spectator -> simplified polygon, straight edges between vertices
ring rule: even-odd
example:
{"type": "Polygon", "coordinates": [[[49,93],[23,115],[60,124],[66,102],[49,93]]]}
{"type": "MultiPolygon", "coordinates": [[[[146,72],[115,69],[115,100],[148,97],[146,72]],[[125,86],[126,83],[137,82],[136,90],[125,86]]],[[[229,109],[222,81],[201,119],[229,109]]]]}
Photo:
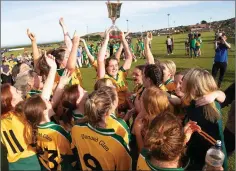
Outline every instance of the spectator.
{"type": "Polygon", "coordinates": [[[215,79],[218,71],[219,70],[220,70],[220,74],[218,82],[218,87],[220,88],[222,82],[224,77],[224,75],[226,71],[228,60],[228,49],[232,47],[231,46],[227,41],[226,43],[227,38],[225,34],[221,34],[223,35],[219,37],[218,41],[215,42],[215,52],[214,63],[212,69],[212,74],[215,79]]]}
{"type": "Polygon", "coordinates": [[[231,107],[229,112],[228,113],[228,118],[224,132],[225,144],[226,149],[227,153],[227,157],[228,156],[232,155],[235,150],[235,100],[233,100],[232,104],[231,102],[231,107]]]}
{"type": "Polygon", "coordinates": [[[185,55],[188,55],[189,57],[190,44],[189,39],[186,39],[185,44],[185,55]]]}
{"type": "Polygon", "coordinates": [[[167,46],[167,55],[172,54],[173,54],[172,51],[172,41],[170,37],[171,36],[167,36],[166,44],[167,46]]]}
{"type": "Polygon", "coordinates": [[[1,67],[1,79],[2,83],[1,81],[2,84],[7,83],[11,84],[12,86],[13,82],[11,74],[11,71],[9,65],[4,62],[1,67]]]}
{"type": "Polygon", "coordinates": [[[172,53],[173,55],[174,45],[174,39],[172,35],[171,39],[172,43],[172,53]]]}
{"type": "Polygon", "coordinates": [[[201,56],[201,45],[202,43],[201,34],[198,34],[196,41],[196,54],[197,56],[201,56]]]}
{"type": "Polygon", "coordinates": [[[196,49],[195,51],[196,45],[196,36],[195,38],[193,34],[190,41],[190,54],[192,58],[192,52],[194,52],[194,56],[196,57],[196,49]]]}

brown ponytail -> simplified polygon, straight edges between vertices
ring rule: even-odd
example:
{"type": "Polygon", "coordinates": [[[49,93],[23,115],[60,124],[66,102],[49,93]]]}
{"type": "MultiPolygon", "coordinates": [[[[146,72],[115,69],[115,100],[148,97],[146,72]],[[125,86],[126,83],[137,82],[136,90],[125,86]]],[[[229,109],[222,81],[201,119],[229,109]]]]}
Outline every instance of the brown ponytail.
{"type": "Polygon", "coordinates": [[[44,112],[47,108],[46,104],[45,103],[42,98],[38,95],[36,95],[27,99],[24,105],[24,106],[23,110],[26,118],[32,129],[32,145],[37,147],[36,148],[37,152],[41,152],[40,146],[39,148],[37,145],[37,140],[38,130],[37,126],[39,125],[42,120],[44,112]]]}
{"type": "Polygon", "coordinates": [[[149,155],[157,160],[164,161],[171,161],[175,159],[183,153],[184,149],[184,140],[185,136],[182,125],[181,124],[178,119],[174,114],[167,112],[166,113],[162,113],[155,118],[153,120],[151,123],[146,136],[145,137],[145,147],[149,149],[149,155]]]}

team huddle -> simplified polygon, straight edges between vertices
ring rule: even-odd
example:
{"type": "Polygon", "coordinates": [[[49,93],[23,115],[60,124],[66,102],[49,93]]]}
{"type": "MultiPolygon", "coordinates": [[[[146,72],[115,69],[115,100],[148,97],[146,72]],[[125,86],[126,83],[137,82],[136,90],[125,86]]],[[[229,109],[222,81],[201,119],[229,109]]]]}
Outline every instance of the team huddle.
{"type": "MultiPolygon", "coordinates": [[[[223,152],[227,156],[224,141],[221,110],[220,105],[225,99],[225,93],[219,90],[213,77],[208,71],[198,68],[194,68],[176,73],[176,65],[172,60],[159,61],[154,59],[150,47],[152,39],[152,34],[148,33],[144,40],[139,40],[141,46],[138,50],[146,60],[145,64],[136,66],[131,72],[130,70],[132,63],[136,58],[127,39],[128,34],[121,32],[119,48],[110,56],[106,55],[111,29],[105,31],[103,40],[96,56],[90,53],[85,40],[80,38],[76,32],[71,40],[63,19],[60,20],[66,46],[46,51],[42,51],[38,49],[35,35],[27,29],[27,34],[32,43],[33,57],[33,67],[25,63],[19,63],[14,66],[16,71],[13,85],[7,84],[1,84],[1,142],[7,153],[8,166],[9,170],[139,170],[201,170],[205,163],[205,156],[207,151],[214,143],[202,135],[203,131],[216,140],[221,140],[223,152]],[[83,81],[79,66],[76,65],[77,50],[81,41],[84,45],[84,50],[90,63],[97,72],[93,90],[90,94],[83,85],[83,81]],[[129,92],[127,78],[130,71],[135,85],[129,92]],[[119,65],[122,52],[124,53],[124,65],[119,65]]],[[[227,158],[225,157],[223,168],[227,171],[227,158]]]]}

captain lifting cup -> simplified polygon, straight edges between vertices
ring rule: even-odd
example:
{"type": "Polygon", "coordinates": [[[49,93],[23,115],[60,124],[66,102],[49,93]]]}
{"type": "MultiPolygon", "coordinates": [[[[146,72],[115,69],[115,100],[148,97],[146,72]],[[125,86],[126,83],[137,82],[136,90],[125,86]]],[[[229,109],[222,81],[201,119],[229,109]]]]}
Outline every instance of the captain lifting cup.
{"type": "Polygon", "coordinates": [[[119,39],[121,31],[120,30],[115,24],[116,19],[120,17],[121,5],[123,4],[118,1],[119,2],[112,2],[108,1],[107,3],[106,1],[108,12],[108,16],[112,21],[112,26],[109,28],[113,30],[110,33],[109,37],[113,39],[119,39]]]}

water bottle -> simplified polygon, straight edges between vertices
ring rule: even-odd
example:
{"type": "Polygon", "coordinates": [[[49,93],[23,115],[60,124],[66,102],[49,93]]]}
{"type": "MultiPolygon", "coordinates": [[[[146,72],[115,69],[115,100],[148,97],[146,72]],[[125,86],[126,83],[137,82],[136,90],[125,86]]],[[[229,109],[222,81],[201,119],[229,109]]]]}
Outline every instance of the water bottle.
{"type": "Polygon", "coordinates": [[[225,156],[221,148],[221,141],[219,140],[217,140],[216,144],[207,151],[205,159],[205,166],[203,167],[203,171],[205,171],[209,170],[209,166],[210,167],[213,168],[211,167],[217,168],[222,166],[224,161],[225,156]]]}

